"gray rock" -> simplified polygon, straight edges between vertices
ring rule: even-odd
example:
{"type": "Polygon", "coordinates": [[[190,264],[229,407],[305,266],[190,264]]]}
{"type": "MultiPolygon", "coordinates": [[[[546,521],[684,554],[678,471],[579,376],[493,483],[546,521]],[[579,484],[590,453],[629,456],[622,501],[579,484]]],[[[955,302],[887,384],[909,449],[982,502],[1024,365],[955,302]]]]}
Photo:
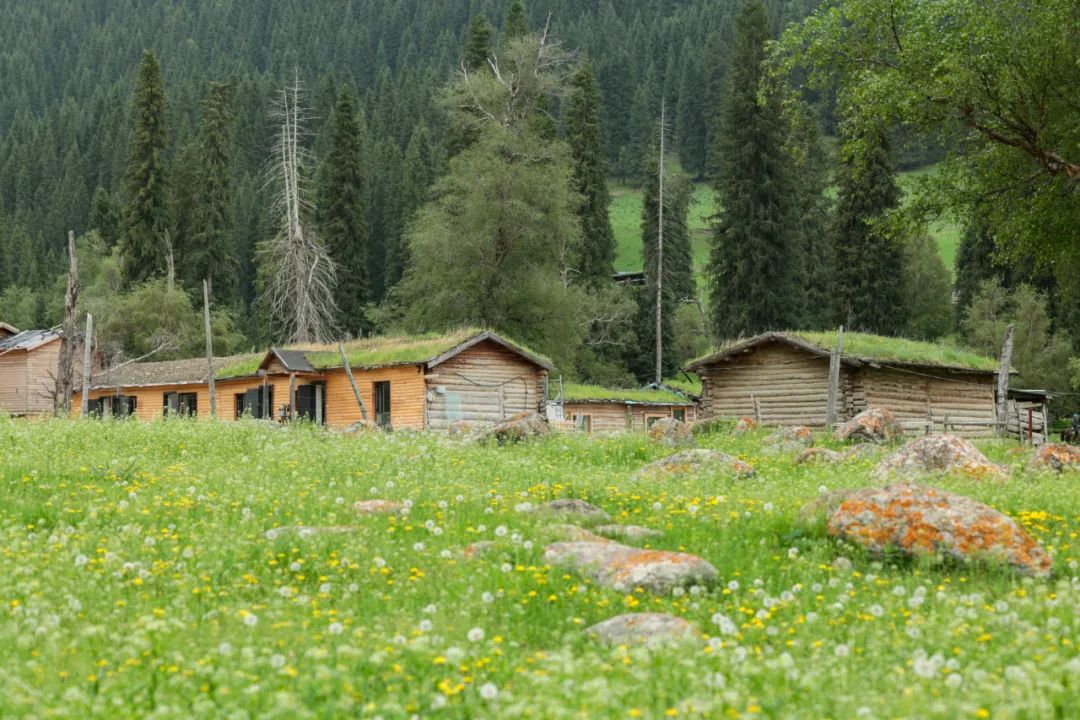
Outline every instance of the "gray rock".
{"type": "Polygon", "coordinates": [[[973,479],[985,479],[1001,481],[1008,479],[1008,471],[1003,467],[990,462],[972,443],[960,437],[944,434],[924,436],[910,442],[880,462],[871,473],[873,478],[884,481],[893,476],[906,477],[916,477],[928,474],[957,474],[973,479]]]}
{"type": "Polygon", "coordinates": [[[613,538],[631,540],[638,540],[662,537],[664,532],[655,529],[632,525],[626,525],[611,524],[598,526],[592,529],[598,534],[609,538],[613,538]]]}
{"type": "Polygon", "coordinates": [[[383,514],[404,514],[408,512],[408,505],[404,502],[400,501],[377,499],[358,501],[353,506],[355,512],[360,515],[383,514]]]}
{"type": "Polygon", "coordinates": [[[612,520],[610,515],[602,509],[583,500],[575,498],[560,498],[531,507],[528,512],[535,515],[566,519],[576,519],[588,522],[604,522],[612,520]]]}
{"type": "Polygon", "coordinates": [[[647,433],[649,438],[667,447],[693,447],[696,443],[692,429],[683,422],[670,418],[664,418],[653,423],[647,433]]]}
{"type": "Polygon", "coordinates": [[[702,449],[688,449],[673,454],[649,464],[640,469],[636,475],[640,477],[659,477],[677,475],[694,472],[715,471],[741,478],[754,476],[754,468],[746,462],[718,450],[702,449]]]}
{"type": "Polygon", "coordinates": [[[904,435],[904,430],[891,411],[883,408],[871,407],[857,414],[850,420],[837,427],[834,433],[835,439],[843,441],[885,443],[901,439],[904,435]]]}
{"type": "Polygon", "coordinates": [[[614,543],[571,542],[550,544],[545,550],[545,561],[558,566],[572,569],[594,580],[598,584],[624,593],[639,587],[655,593],[666,593],[677,587],[697,585],[707,587],[715,584],[718,578],[717,569],[702,558],[691,554],[658,550],[645,550],[614,543]]]}
{"type": "Polygon", "coordinates": [[[696,626],[681,617],[662,613],[631,613],[613,617],[587,628],[585,632],[599,642],[611,645],[643,645],[649,647],[697,640],[701,634],[696,626]]]}

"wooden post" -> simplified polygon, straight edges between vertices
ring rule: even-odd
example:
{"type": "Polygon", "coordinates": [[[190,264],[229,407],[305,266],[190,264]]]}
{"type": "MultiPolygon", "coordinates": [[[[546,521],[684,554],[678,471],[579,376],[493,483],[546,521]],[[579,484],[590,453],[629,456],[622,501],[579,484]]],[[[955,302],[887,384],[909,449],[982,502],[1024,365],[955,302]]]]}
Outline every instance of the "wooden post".
{"type": "Polygon", "coordinates": [[[208,370],[208,391],[210,407],[210,414],[211,418],[216,418],[217,414],[215,376],[215,371],[213,363],[213,354],[208,285],[207,280],[203,279],[203,286],[204,310],[204,326],[205,334],[206,354],[208,370]]]}
{"type": "Polygon", "coordinates": [[[949,430],[949,417],[946,412],[943,419],[943,432],[948,434],[949,430]]]}
{"type": "Polygon", "coordinates": [[[761,414],[760,405],[754,394],[750,395],[753,408],[754,418],[755,422],[759,427],[761,424],[761,414]]]}
{"type": "Polygon", "coordinates": [[[1001,354],[998,374],[996,419],[1000,425],[1000,435],[1006,435],[1007,396],[1009,383],[1009,374],[1013,349],[1013,340],[1015,325],[1009,324],[1006,329],[1005,337],[1001,354]]]}
{"type": "Polygon", "coordinates": [[[92,362],[91,350],[93,334],[93,319],[91,314],[87,314],[86,326],[84,340],[83,369],[83,376],[80,413],[83,418],[87,417],[89,413],[89,393],[91,360],[92,362]]]}
{"type": "Polygon", "coordinates": [[[839,382],[842,351],[843,325],[838,330],[836,349],[830,354],[829,375],[829,382],[827,402],[826,426],[830,428],[838,422],[837,409],[839,390],[839,382]]]}
{"type": "Polygon", "coordinates": [[[1034,426],[1033,418],[1034,410],[1030,406],[1027,410],[1028,418],[1028,443],[1034,445],[1033,434],[1033,424],[1034,426]]]}
{"type": "Polygon", "coordinates": [[[288,404],[289,402],[288,418],[291,422],[295,417],[296,387],[296,377],[295,373],[290,373],[289,378],[289,393],[288,404]]]}
{"type": "Polygon", "coordinates": [[[365,404],[358,386],[352,372],[343,344],[339,341],[338,346],[340,357],[344,370],[352,388],[355,398],[359,407],[364,424],[368,424],[368,416],[365,404]]]}
{"type": "Polygon", "coordinates": [[[65,307],[59,359],[56,392],[54,400],[54,415],[62,417],[70,415],[73,390],[76,322],[76,309],[80,289],[77,256],[74,231],[69,230],[68,237],[69,271],[65,300],[65,307]]]}
{"type": "Polygon", "coordinates": [[[925,430],[925,434],[928,435],[932,434],[933,428],[933,418],[932,413],[928,408],[925,430]]]}

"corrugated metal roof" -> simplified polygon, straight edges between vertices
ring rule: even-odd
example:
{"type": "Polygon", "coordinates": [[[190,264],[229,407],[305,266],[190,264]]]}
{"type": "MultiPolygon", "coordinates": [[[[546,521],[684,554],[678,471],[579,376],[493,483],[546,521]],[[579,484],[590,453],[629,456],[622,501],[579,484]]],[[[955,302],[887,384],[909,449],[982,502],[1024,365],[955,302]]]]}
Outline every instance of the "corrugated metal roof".
{"type": "Polygon", "coordinates": [[[56,339],[60,337],[60,333],[54,330],[49,329],[47,330],[28,330],[20,332],[13,336],[0,341],[0,352],[7,352],[15,350],[31,350],[43,344],[56,339]]]}

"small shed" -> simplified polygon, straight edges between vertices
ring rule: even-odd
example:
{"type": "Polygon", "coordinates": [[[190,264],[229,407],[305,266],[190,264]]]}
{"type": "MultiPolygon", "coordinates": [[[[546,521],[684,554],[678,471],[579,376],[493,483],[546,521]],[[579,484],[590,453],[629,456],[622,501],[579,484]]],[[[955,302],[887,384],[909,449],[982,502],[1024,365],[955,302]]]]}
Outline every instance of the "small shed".
{"type": "Polygon", "coordinates": [[[58,372],[61,334],[55,330],[28,330],[11,334],[12,326],[0,323],[0,400],[0,411],[15,416],[38,416],[52,413],[58,372]]]}
{"type": "MultiPolygon", "coordinates": [[[[858,333],[844,333],[837,403],[838,420],[843,421],[871,406],[888,408],[909,431],[944,430],[967,436],[990,435],[994,433],[996,360],[965,350],[944,345],[858,333]]],[[[836,337],[834,333],[770,332],[731,344],[688,365],[687,369],[700,375],[702,382],[700,409],[703,417],[736,417],[755,414],[755,405],[764,424],[825,426],[829,391],[829,364],[836,337]]]]}
{"type": "Polygon", "coordinates": [[[0,341],[5,340],[19,333],[19,330],[15,327],[0,320],[0,341]]]}
{"type": "Polygon", "coordinates": [[[625,389],[615,389],[589,385],[565,384],[560,399],[563,419],[578,430],[593,433],[608,433],[647,430],[656,420],[671,418],[685,422],[693,422],[697,418],[694,400],[686,395],[663,388],[625,389]]]}
{"type": "Polygon", "coordinates": [[[1009,388],[1006,406],[1005,423],[1005,433],[1011,436],[1033,445],[1040,445],[1047,442],[1047,432],[1050,425],[1049,404],[1052,397],[1046,390],[1030,389],[1015,389],[1009,388]]]}

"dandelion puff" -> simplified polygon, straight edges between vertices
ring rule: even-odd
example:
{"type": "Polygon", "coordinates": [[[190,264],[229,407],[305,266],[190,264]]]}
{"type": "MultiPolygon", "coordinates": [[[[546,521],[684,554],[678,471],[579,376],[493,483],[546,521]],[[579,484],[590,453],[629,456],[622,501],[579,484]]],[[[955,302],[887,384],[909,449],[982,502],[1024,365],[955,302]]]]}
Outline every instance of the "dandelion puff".
{"type": "Polygon", "coordinates": [[[950,688],[956,688],[960,687],[963,683],[963,678],[961,674],[957,673],[954,673],[947,676],[945,682],[946,686],[950,688]]]}
{"type": "Polygon", "coordinates": [[[270,658],[270,664],[272,668],[277,669],[284,667],[286,659],[283,655],[275,653],[270,658]]]}
{"type": "Polygon", "coordinates": [[[436,604],[429,604],[422,609],[425,614],[434,614],[437,612],[438,608],[436,604]]]}
{"type": "Polygon", "coordinates": [[[440,558],[445,559],[449,559],[452,557],[452,553],[449,549],[445,549],[440,552],[440,558]]]}
{"type": "Polygon", "coordinates": [[[438,710],[444,708],[448,703],[446,697],[440,693],[433,696],[430,706],[432,710],[438,710]]]}
{"type": "Polygon", "coordinates": [[[302,568],[302,563],[295,561],[290,564],[289,568],[291,572],[299,572],[302,568]]]}
{"type": "Polygon", "coordinates": [[[834,654],[838,657],[848,657],[850,654],[850,649],[848,645],[844,644],[838,644],[834,649],[834,654]]]}
{"type": "Polygon", "coordinates": [[[534,543],[530,540],[526,540],[522,545],[523,549],[527,551],[529,551],[533,549],[534,545],[534,543]]]}
{"type": "Polygon", "coordinates": [[[730,591],[734,592],[738,590],[740,586],[739,582],[736,580],[732,580],[727,583],[727,587],[730,591]]]}
{"type": "Polygon", "coordinates": [[[498,689],[494,684],[489,682],[482,685],[479,689],[479,693],[482,699],[490,701],[495,699],[499,693],[498,689]]]}
{"type": "Polygon", "coordinates": [[[332,587],[331,583],[327,583],[320,584],[319,591],[322,594],[327,594],[331,592],[332,587]]]}
{"type": "Polygon", "coordinates": [[[81,567],[85,566],[88,562],[88,557],[82,554],[78,554],[74,559],[74,563],[77,567],[81,567]]]}
{"type": "Polygon", "coordinates": [[[506,536],[508,532],[508,528],[504,525],[499,525],[495,530],[495,535],[498,537],[502,537],[506,536]]]}
{"type": "Polygon", "coordinates": [[[503,563],[500,568],[500,570],[504,573],[508,573],[512,571],[513,567],[508,563],[503,563]]]}
{"type": "Polygon", "coordinates": [[[245,625],[249,627],[253,627],[257,625],[258,621],[258,616],[252,613],[249,613],[244,616],[243,621],[245,625]]]}
{"type": "Polygon", "coordinates": [[[416,542],[412,547],[415,552],[420,552],[424,550],[424,543],[420,542],[416,542]]]}
{"type": "Polygon", "coordinates": [[[332,635],[339,635],[343,633],[344,627],[342,623],[338,622],[333,622],[328,627],[328,633],[332,635]]]}
{"type": "Polygon", "coordinates": [[[476,643],[481,641],[485,638],[485,633],[483,629],[479,627],[474,627],[468,632],[467,637],[470,642],[476,643]]]}
{"type": "Polygon", "coordinates": [[[871,615],[879,618],[883,616],[885,611],[883,607],[878,604],[873,604],[868,610],[871,615]]]}
{"type": "Polygon", "coordinates": [[[494,602],[494,595],[490,592],[484,592],[481,596],[481,600],[485,603],[490,603],[494,602]]]}
{"type": "Polygon", "coordinates": [[[704,681],[706,685],[713,688],[724,688],[726,685],[726,678],[722,673],[718,672],[707,674],[704,681]]]}
{"type": "Polygon", "coordinates": [[[418,628],[423,632],[427,632],[431,631],[433,627],[433,623],[429,620],[425,619],[420,622],[418,628]]]}
{"type": "Polygon", "coordinates": [[[232,653],[232,647],[230,643],[226,642],[221,642],[218,647],[218,651],[220,655],[227,656],[232,653]]]}

